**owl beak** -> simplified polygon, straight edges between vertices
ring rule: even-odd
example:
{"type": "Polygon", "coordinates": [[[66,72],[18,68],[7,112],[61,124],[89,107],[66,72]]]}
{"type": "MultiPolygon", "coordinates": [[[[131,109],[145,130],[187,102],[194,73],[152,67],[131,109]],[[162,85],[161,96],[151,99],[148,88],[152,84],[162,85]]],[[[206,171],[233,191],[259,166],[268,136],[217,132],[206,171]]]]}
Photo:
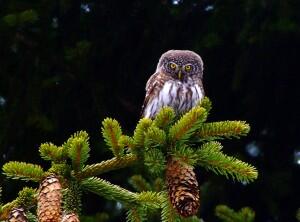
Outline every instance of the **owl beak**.
{"type": "Polygon", "coordinates": [[[182,71],[180,69],[178,72],[178,77],[181,81],[182,77],[182,71]]]}

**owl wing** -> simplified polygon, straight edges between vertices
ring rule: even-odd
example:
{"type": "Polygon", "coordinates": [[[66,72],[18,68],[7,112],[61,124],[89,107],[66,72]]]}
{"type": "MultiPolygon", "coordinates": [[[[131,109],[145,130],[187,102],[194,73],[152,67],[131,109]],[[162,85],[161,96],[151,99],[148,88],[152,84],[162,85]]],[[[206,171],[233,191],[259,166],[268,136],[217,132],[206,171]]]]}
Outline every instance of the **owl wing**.
{"type": "Polygon", "coordinates": [[[157,94],[163,86],[163,81],[162,73],[158,72],[156,73],[154,73],[149,79],[146,84],[146,93],[144,101],[142,108],[141,115],[143,118],[145,115],[145,113],[144,113],[147,108],[147,107],[149,104],[153,99],[153,98],[157,96],[157,94]]]}

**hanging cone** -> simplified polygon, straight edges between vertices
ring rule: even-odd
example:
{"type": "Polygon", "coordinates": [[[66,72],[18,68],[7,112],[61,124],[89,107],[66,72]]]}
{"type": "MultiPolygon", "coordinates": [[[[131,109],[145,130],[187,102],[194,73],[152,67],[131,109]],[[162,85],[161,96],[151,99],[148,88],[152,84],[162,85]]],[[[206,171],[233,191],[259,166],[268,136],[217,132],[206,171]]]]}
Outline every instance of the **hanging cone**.
{"type": "Polygon", "coordinates": [[[62,221],[63,222],[80,222],[78,215],[74,213],[70,213],[65,215],[64,214],[62,221]]]}
{"type": "Polygon", "coordinates": [[[196,214],[198,210],[200,205],[200,201],[198,183],[194,172],[191,166],[181,162],[179,160],[175,160],[171,158],[168,162],[167,166],[166,175],[166,179],[168,190],[170,200],[173,206],[181,216],[186,217],[192,216],[196,214]]]}
{"type": "Polygon", "coordinates": [[[7,222],[27,222],[28,220],[23,208],[13,208],[10,213],[8,217],[7,222]]]}
{"type": "Polygon", "coordinates": [[[37,213],[39,222],[60,222],[61,220],[61,201],[62,197],[61,190],[61,185],[58,179],[55,175],[50,175],[43,180],[40,185],[38,197],[38,204],[37,213]]]}

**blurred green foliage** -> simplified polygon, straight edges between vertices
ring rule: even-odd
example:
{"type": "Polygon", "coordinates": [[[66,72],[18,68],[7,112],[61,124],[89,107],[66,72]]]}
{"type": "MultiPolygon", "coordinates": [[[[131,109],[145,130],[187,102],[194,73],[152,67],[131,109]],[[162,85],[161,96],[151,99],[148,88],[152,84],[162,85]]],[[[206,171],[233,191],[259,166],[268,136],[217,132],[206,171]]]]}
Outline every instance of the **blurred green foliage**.
{"type": "MultiPolygon", "coordinates": [[[[57,144],[62,143],[66,137],[78,130],[87,130],[92,138],[98,138],[100,121],[108,116],[118,119],[127,131],[133,129],[139,117],[140,108],[143,100],[145,83],[155,69],[159,56],[165,51],[172,48],[194,50],[202,56],[205,64],[204,83],[206,92],[215,105],[211,120],[230,119],[243,119],[250,123],[252,130],[250,136],[241,141],[231,144],[232,149],[225,151],[235,153],[239,158],[258,166],[262,176],[256,184],[246,186],[225,182],[217,177],[208,176],[205,172],[198,172],[199,182],[203,186],[201,216],[208,221],[213,221],[213,208],[222,201],[237,209],[246,205],[255,210],[257,221],[295,221],[295,213],[299,206],[299,167],[292,162],[294,153],[300,149],[298,134],[300,121],[297,106],[299,102],[299,86],[300,10],[300,0],[274,0],[270,1],[252,0],[239,1],[227,0],[191,0],[169,1],[163,0],[157,1],[143,0],[124,1],[110,0],[98,1],[60,0],[54,1],[12,0],[0,2],[0,166],[11,159],[39,163],[38,145],[46,141],[52,141],[57,144]],[[251,143],[260,152],[255,156],[251,156],[246,150],[237,153],[236,147],[250,147],[251,143]]],[[[89,198],[86,202],[84,212],[91,214],[101,211],[113,211],[116,219],[123,210],[115,210],[116,206],[99,199],[89,198]]],[[[111,154],[101,149],[102,141],[95,140],[90,142],[96,146],[91,154],[91,161],[109,158],[111,154]]],[[[2,196],[4,200],[11,198],[17,192],[18,187],[3,180],[2,175],[0,184],[5,191],[2,196]]],[[[120,175],[108,174],[109,180],[124,186],[130,186],[121,176],[129,173],[120,169],[120,175]]]]}

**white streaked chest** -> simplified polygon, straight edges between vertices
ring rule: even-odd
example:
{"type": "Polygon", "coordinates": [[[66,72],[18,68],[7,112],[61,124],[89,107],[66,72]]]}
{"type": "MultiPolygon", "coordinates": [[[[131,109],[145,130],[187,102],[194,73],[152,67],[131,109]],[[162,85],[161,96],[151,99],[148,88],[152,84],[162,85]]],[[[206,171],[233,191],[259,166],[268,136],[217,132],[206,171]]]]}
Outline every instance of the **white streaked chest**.
{"type": "Polygon", "coordinates": [[[158,99],[161,103],[162,106],[170,106],[181,112],[186,111],[184,110],[190,109],[197,104],[197,102],[203,98],[203,96],[204,96],[200,87],[198,84],[186,83],[182,83],[178,81],[176,81],[170,80],[165,83],[162,89],[159,94],[159,99],[158,99]]]}
{"type": "Polygon", "coordinates": [[[182,83],[178,81],[168,80],[163,86],[156,96],[154,98],[147,106],[145,110],[145,117],[151,117],[155,116],[160,109],[165,106],[169,106],[173,108],[177,113],[181,113],[185,112],[189,110],[197,104],[204,96],[202,90],[198,84],[186,83],[182,83]]]}

